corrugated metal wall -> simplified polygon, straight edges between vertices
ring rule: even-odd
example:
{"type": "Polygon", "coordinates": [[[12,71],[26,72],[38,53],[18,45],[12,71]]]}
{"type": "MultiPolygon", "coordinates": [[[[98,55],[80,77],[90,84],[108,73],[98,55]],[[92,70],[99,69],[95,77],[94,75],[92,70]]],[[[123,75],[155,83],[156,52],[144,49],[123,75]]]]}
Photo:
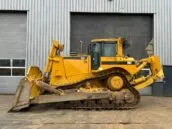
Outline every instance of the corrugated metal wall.
{"type": "Polygon", "coordinates": [[[52,39],[57,39],[64,43],[65,47],[64,54],[68,54],[70,49],[70,12],[96,12],[103,13],[101,12],[118,13],[154,13],[154,35],[155,49],[155,53],[159,55],[163,64],[168,65],[172,65],[172,54],[171,50],[172,46],[171,44],[172,40],[172,31],[171,33],[172,27],[172,0],[111,0],[113,1],[105,0],[0,0],[0,10],[26,10],[27,12],[27,61],[28,65],[38,65],[42,68],[44,67],[46,59],[52,39]]]}

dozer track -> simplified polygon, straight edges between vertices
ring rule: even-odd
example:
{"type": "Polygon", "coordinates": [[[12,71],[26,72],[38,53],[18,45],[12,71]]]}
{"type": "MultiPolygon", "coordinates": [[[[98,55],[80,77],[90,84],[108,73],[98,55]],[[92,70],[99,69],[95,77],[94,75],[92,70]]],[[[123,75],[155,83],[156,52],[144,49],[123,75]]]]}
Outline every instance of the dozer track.
{"type": "MultiPolygon", "coordinates": [[[[98,74],[93,78],[89,78],[85,80],[61,87],[60,87],[55,90],[59,90],[59,91],[64,93],[64,95],[46,93],[37,97],[33,99],[29,100],[28,93],[26,93],[27,97],[24,99],[22,94],[25,94],[26,90],[29,92],[28,88],[28,84],[27,82],[23,82],[24,80],[23,78],[22,80],[19,89],[23,89],[19,92],[18,90],[18,96],[16,93],[16,98],[12,107],[9,111],[18,111],[23,109],[27,107],[31,104],[40,104],[55,103],[56,107],[60,109],[131,109],[136,107],[140,101],[140,95],[138,91],[132,86],[130,84],[123,74],[118,72],[119,71],[105,71],[107,72],[103,72],[103,74],[98,74]],[[101,92],[96,92],[88,93],[80,91],[79,88],[84,86],[83,85],[87,83],[85,82],[96,80],[101,80],[107,78],[112,75],[116,75],[117,74],[119,75],[124,79],[125,85],[122,90],[116,91],[111,91],[111,90],[107,88],[102,88],[101,92]],[[22,83],[24,83],[25,83],[22,88],[21,87],[22,83]]],[[[49,85],[43,82],[41,82],[44,84],[49,85]]]]}
{"type": "MultiPolygon", "coordinates": [[[[92,97],[94,98],[89,97],[86,99],[75,101],[69,101],[61,102],[57,103],[57,108],[62,109],[100,109],[119,109],[123,110],[135,108],[138,104],[140,101],[140,95],[138,91],[132,86],[130,84],[126,78],[120,73],[114,72],[109,72],[108,74],[106,73],[100,76],[86,80],[83,81],[78,84],[78,87],[85,83],[86,81],[97,80],[97,79],[99,80],[109,76],[113,74],[114,75],[118,74],[119,75],[124,79],[125,83],[125,84],[124,88],[118,91],[112,91],[108,89],[104,89],[105,91],[100,92],[103,94],[97,93],[95,93],[95,94],[99,95],[100,99],[92,97]],[[126,94],[129,96],[127,97],[133,97],[131,98],[127,98],[126,94]],[[102,98],[101,100],[101,96],[102,94],[102,98]],[[129,99],[131,100],[126,100],[129,99]],[[105,96],[106,94],[106,98],[105,96]]],[[[93,95],[94,97],[94,93],[90,93],[89,93],[91,97],[93,95]]]]}
{"type": "Polygon", "coordinates": [[[70,101],[58,102],[56,106],[57,106],[58,109],[91,109],[119,109],[123,110],[135,108],[139,102],[140,100],[140,95],[136,92],[138,91],[131,90],[134,92],[128,91],[127,92],[127,93],[134,96],[135,97],[131,99],[133,99],[132,102],[127,102],[127,100],[125,96],[125,93],[121,91],[118,91],[117,95],[110,91],[106,93],[107,92],[97,93],[93,93],[87,96],[87,99],[84,98],[83,100],[74,101],[70,101]],[[99,96],[99,97],[96,96],[100,95],[99,96]]]}

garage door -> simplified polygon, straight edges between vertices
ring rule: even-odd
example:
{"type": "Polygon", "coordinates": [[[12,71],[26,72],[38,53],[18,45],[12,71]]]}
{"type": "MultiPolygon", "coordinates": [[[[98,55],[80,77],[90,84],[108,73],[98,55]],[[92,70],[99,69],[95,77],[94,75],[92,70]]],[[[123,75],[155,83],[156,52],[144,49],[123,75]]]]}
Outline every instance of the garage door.
{"type": "Polygon", "coordinates": [[[0,12],[0,93],[14,93],[16,89],[18,82],[20,78],[25,75],[25,69],[26,49],[26,12],[0,12]]]}
{"type": "MultiPolygon", "coordinates": [[[[91,39],[96,38],[119,37],[117,36],[125,37],[128,41],[130,44],[130,48],[129,46],[126,50],[125,48],[125,54],[128,55],[132,56],[138,59],[145,57],[146,55],[145,49],[148,43],[152,40],[153,34],[153,15],[151,14],[104,14],[100,13],[96,14],[90,13],[71,13],[71,52],[80,52],[80,41],[82,41],[85,43],[83,52],[87,53],[87,46],[91,39]]],[[[142,92],[142,94],[147,95],[151,95],[151,89],[150,87],[145,89],[142,92]]]]}

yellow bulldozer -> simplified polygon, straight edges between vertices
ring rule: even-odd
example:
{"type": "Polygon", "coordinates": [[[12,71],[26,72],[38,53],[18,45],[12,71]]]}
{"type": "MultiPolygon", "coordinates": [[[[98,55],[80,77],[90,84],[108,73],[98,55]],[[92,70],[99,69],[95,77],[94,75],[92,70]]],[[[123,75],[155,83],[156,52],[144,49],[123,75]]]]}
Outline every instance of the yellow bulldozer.
{"type": "Polygon", "coordinates": [[[146,58],[140,60],[136,60],[132,57],[125,56],[123,53],[124,39],[119,37],[120,38],[93,39],[88,46],[88,54],[75,54],[68,56],[63,57],[61,54],[64,46],[57,41],[53,41],[47,63],[43,73],[37,66],[30,66],[27,73],[26,77],[20,80],[12,106],[9,111],[18,111],[29,107],[30,105],[39,104],[56,103],[58,108],[90,109],[128,109],[135,108],[140,101],[140,95],[138,90],[146,87],[150,85],[156,81],[164,78],[163,70],[158,57],[153,55],[146,58]],[[151,71],[146,74],[142,74],[142,69],[147,68],[151,71]]]}

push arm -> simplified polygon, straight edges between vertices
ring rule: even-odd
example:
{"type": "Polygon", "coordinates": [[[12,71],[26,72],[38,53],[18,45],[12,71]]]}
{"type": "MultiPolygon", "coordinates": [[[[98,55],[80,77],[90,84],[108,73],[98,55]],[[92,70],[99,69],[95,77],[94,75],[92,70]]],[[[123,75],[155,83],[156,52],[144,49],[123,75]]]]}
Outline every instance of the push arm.
{"type": "Polygon", "coordinates": [[[145,64],[149,64],[150,70],[151,71],[150,75],[146,77],[144,76],[141,77],[137,79],[133,80],[132,84],[136,86],[134,87],[139,90],[140,89],[141,89],[150,85],[159,79],[163,79],[164,78],[164,74],[162,68],[162,66],[161,66],[159,58],[156,56],[150,56],[150,57],[140,60],[141,64],[142,65],[138,66],[138,68],[137,72],[141,71],[139,70],[141,69],[145,66],[147,65],[145,64]]]}
{"type": "Polygon", "coordinates": [[[44,74],[49,74],[51,70],[52,66],[52,58],[57,55],[58,56],[60,56],[60,52],[63,51],[63,45],[58,42],[59,41],[54,40],[50,49],[50,51],[47,63],[44,71],[46,73],[44,74]]]}

